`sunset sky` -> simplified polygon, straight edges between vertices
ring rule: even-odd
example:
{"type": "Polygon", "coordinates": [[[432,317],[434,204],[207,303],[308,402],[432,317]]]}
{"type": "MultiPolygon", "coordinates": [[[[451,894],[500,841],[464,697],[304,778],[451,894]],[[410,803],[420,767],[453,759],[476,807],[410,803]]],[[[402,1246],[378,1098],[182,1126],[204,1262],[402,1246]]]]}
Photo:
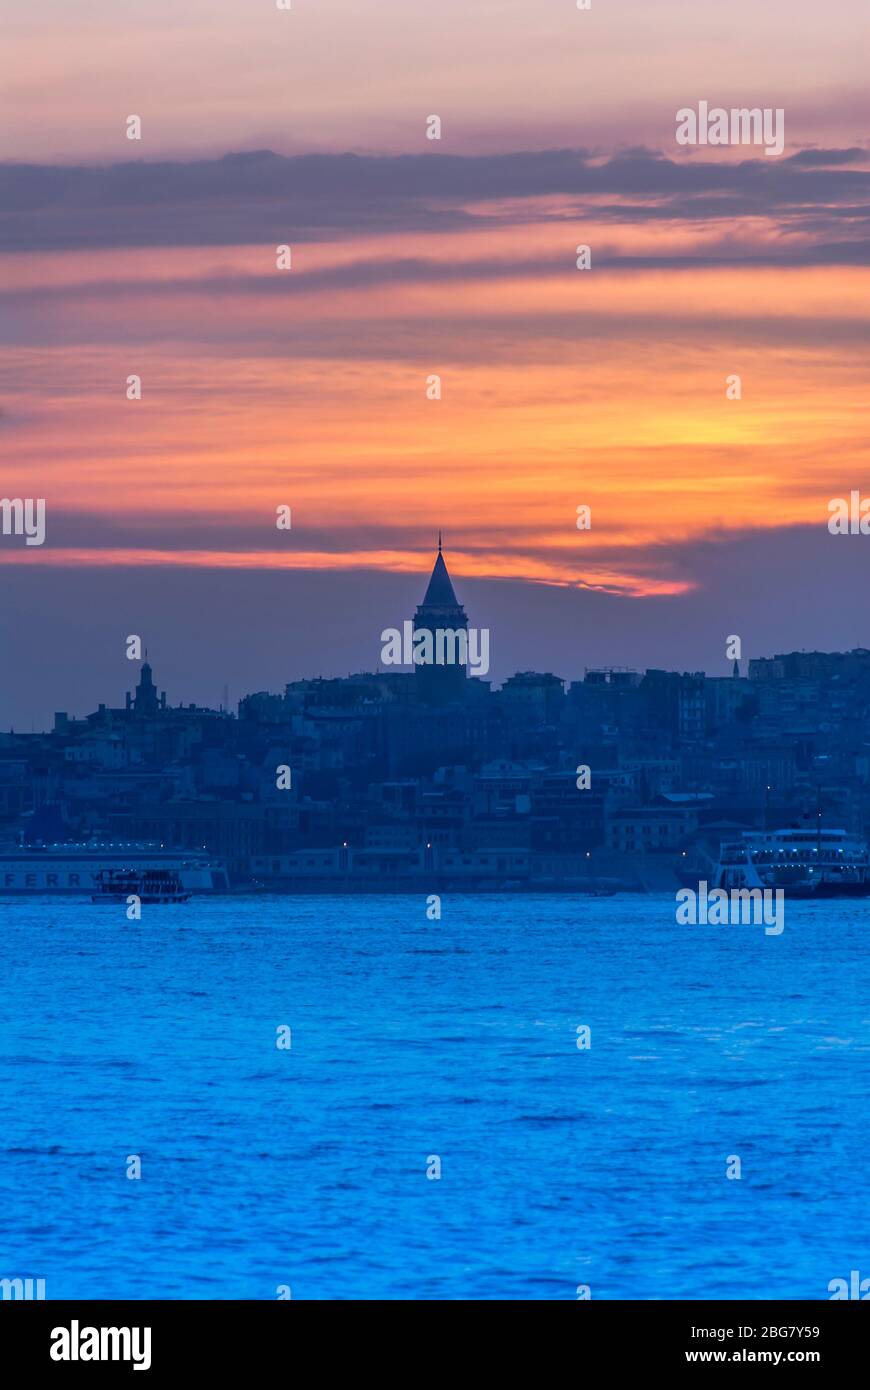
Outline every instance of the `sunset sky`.
{"type": "Polygon", "coordinates": [[[574,680],[597,661],[723,671],[725,635],[742,632],[747,655],[804,646],[870,645],[864,540],[827,535],[828,500],[870,486],[867,466],[870,135],[866,74],[870,19],[866,0],[689,1],[595,0],[587,13],[570,0],[369,0],[369,4],[298,0],[284,13],[268,0],[84,0],[28,7],[3,4],[4,76],[0,97],[0,432],[3,496],[46,497],[48,538],[41,549],[1,536],[0,726],[121,701],[132,678],[120,641],[143,626],[169,697],[214,702],[225,681],[233,698],[299,676],[374,667],[380,631],[418,603],[438,527],[471,622],[492,627],[493,678],[541,664],[574,680]],[[784,108],[786,150],[774,159],[759,147],[683,149],[674,140],[676,110],[699,103],[784,108]],[[293,531],[275,530],[277,505],[292,506],[293,531]],[[278,244],[293,246],[292,271],[274,268],[278,244]],[[592,246],[592,270],[576,270],[575,246],[592,246]],[[743,400],[726,400],[725,378],[740,374],[743,400]],[[142,117],[142,141],[124,138],[128,115],[142,117]],[[592,531],[576,530],[577,505],[592,507],[592,531]],[[126,400],[126,378],[141,375],[143,400],[126,400]],[[428,115],[441,116],[443,139],[426,140],[428,115]],[[441,375],[443,399],[426,399],[429,374],[441,375]]]}

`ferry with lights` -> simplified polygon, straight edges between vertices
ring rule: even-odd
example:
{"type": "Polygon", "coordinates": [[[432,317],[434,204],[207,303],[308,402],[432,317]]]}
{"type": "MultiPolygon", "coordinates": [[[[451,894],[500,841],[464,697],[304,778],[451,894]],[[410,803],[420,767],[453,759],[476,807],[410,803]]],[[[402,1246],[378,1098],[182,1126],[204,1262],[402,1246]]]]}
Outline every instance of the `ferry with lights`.
{"type": "Polygon", "coordinates": [[[870,896],[870,854],[866,841],[842,829],[781,829],[770,831],[749,831],[720,845],[718,859],[692,871],[682,868],[678,874],[684,886],[696,887],[700,876],[706,880],[710,888],[755,888],[784,889],[789,896],[823,899],[870,896]]]}
{"type": "Polygon", "coordinates": [[[59,843],[0,850],[0,896],[83,896],[104,895],[105,875],[118,872],[144,876],[159,872],[175,876],[183,893],[196,894],[224,893],[230,889],[225,865],[205,854],[172,850],[147,842],[91,841],[87,843],[59,843]]]}

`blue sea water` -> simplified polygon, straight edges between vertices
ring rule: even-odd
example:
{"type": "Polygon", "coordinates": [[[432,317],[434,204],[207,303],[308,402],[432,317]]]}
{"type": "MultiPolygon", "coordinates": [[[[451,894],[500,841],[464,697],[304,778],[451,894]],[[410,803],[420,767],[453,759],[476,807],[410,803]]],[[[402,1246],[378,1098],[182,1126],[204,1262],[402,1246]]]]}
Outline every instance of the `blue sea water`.
{"type": "Polygon", "coordinates": [[[232,897],[144,909],[141,923],[127,923],[124,908],[55,899],[0,901],[0,1277],[45,1277],[47,1298],[275,1298],[281,1284],[297,1299],[574,1299],[585,1284],[594,1299],[827,1298],[830,1279],[870,1274],[866,1147],[870,1036],[867,963],[868,903],[788,903],[783,936],[765,936],[762,926],[676,926],[673,896],[444,896],[442,920],[428,922],[423,897],[232,897]],[[127,1157],[141,1156],[142,1179],[127,1179],[127,1157]],[[275,1046],[282,1024],[293,1030],[290,1050],[275,1046]],[[589,1051],[576,1047],[579,1025],[592,1029],[589,1051]],[[741,1159],[741,1179],[726,1178],[729,1155],[741,1159]],[[425,1176],[437,1154],[442,1177],[425,1176]]]}

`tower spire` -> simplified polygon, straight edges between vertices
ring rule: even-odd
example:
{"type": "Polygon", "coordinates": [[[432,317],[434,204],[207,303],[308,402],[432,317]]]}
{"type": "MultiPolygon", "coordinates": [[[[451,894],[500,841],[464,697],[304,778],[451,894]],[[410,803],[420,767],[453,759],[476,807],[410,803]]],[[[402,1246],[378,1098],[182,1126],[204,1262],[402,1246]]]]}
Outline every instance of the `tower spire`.
{"type": "Polygon", "coordinates": [[[456,596],[442,551],[443,537],[439,528],[437,555],[423,600],[417,609],[414,622],[415,638],[422,633],[428,637],[430,654],[424,660],[414,661],[416,666],[414,683],[417,697],[427,704],[444,705],[465,699],[467,668],[467,616],[456,596]],[[451,655],[446,654],[445,640],[450,637],[451,655]],[[441,656],[437,655],[439,641],[441,656]],[[465,654],[457,656],[457,649],[465,654]]]}

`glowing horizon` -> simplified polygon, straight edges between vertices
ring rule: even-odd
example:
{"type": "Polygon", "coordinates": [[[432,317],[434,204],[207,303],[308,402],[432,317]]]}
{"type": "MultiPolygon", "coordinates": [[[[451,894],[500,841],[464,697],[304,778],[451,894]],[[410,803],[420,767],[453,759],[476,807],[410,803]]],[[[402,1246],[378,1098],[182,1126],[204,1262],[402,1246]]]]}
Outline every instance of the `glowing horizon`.
{"type": "MultiPolygon", "coordinates": [[[[617,15],[606,6],[447,3],[412,20],[395,0],[359,14],[351,3],[257,11],[197,0],[180,17],[166,0],[121,14],[104,0],[93,0],[72,33],[21,13],[9,25],[15,76],[0,104],[9,143],[0,170],[0,415],[4,495],[47,498],[47,541],[37,554],[4,540],[2,564],[418,571],[429,536],[446,527],[453,573],[645,597],[686,594],[705,585],[702,542],[826,523],[828,500],[861,485],[868,436],[862,356],[870,291],[866,236],[870,156],[858,44],[845,53],[815,5],[732,6],[725,45],[711,18],[699,16],[683,42],[678,0],[617,15]],[[775,159],[756,147],[684,149],[675,144],[675,111],[700,99],[785,108],[786,152],[775,159]],[[218,95],[193,82],[191,51],[206,65],[218,95]],[[128,111],[143,116],[142,142],[123,139],[128,111]],[[425,141],[428,112],[443,112],[443,140],[425,141]],[[293,245],[293,270],[276,270],[276,245],[293,245]],[[275,531],[276,506],[292,507],[293,531],[275,531]],[[125,399],[128,376],[142,377],[142,401],[125,399]],[[592,530],[576,530],[577,506],[592,507],[592,530]],[[592,269],[576,269],[575,247],[591,246],[592,269]],[[743,399],[726,399],[726,381],[737,374],[743,399]],[[425,396],[431,375],[441,377],[441,400],[425,396]],[[642,50],[645,81],[627,80],[642,50]],[[837,104],[823,109],[836,74],[837,104]],[[361,44],[372,71],[360,77],[361,44]],[[325,43],[334,63],[323,81],[325,43]]],[[[857,35],[866,11],[841,0],[857,35]]]]}

